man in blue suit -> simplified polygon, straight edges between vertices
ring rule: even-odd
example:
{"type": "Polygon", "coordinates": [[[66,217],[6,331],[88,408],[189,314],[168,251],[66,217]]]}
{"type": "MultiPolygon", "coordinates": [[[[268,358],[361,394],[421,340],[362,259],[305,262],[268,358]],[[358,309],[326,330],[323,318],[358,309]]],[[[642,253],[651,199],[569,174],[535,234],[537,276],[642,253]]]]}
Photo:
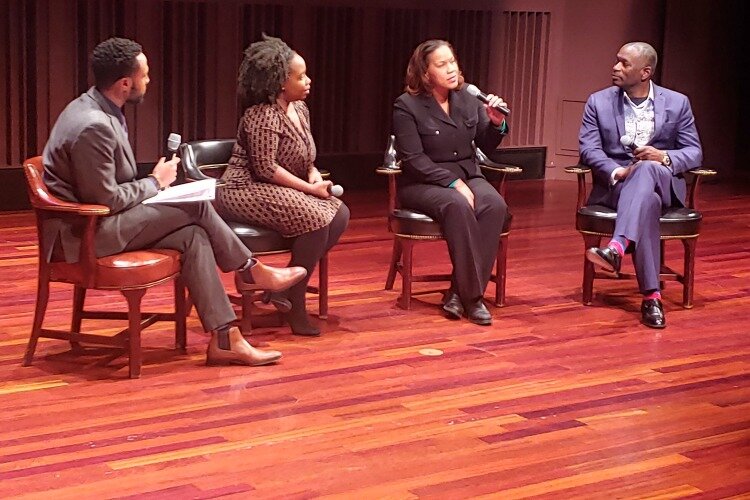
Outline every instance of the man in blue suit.
{"type": "Polygon", "coordinates": [[[612,70],[613,86],[592,94],[586,104],[579,136],[581,162],[592,167],[595,185],[587,203],[604,205],[617,210],[617,216],[613,238],[605,248],[590,248],[585,255],[589,261],[611,272],[619,272],[622,258],[627,250],[631,248],[640,291],[644,296],[641,308],[642,323],[652,328],[662,328],[666,325],[659,287],[660,257],[659,217],[666,207],[684,206],[686,193],[684,173],[701,165],[702,150],[689,100],[685,95],[653,84],[651,80],[657,64],[657,54],[652,46],[643,42],[632,42],[624,45],[617,54],[617,61],[612,70]]]}

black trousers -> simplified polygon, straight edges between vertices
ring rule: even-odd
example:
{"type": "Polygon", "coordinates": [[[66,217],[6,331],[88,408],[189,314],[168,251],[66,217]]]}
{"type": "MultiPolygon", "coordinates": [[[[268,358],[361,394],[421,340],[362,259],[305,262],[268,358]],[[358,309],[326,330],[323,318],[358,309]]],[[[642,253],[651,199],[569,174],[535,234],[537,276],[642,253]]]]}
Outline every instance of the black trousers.
{"type": "Polygon", "coordinates": [[[483,178],[473,178],[464,181],[470,188],[474,194],[476,206],[472,209],[464,196],[454,189],[430,184],[413,184],[399,187],[398,195],[401,206],[425,213],[439,223],[447,243],[453,268],[452,277],[452,288],[460,297],[465,306],[478,301],[483,295],[492,272],[498,249],[500,237],[507,212],[507,204],[495,189],[483,178]]]}
{"type": "Polygon", "coordinates": [[[292,246],[291,257],[288,266],[303,266],[307,271],[307,277],[280,295],[287,295],[292,305],[292,314],[298,316],[306,313],[306,303],[305,299],[306,289],[313,271],[320,258],[335,245],[348,225],[350,214],[348,207],[342,203],[330,224],[319,229],[296,237],[292,246]]]}

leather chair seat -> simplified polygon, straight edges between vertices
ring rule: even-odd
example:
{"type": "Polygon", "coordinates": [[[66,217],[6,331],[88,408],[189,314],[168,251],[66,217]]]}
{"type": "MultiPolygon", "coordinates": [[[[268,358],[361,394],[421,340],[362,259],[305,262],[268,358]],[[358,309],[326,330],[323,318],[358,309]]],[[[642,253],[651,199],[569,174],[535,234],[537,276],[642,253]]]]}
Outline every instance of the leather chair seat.
{"type": "MultiPolygon", "coordinates": [[[[180,273],[180,254],[177,250],[163,249],[148,249],[121,253],[96,259],[95,271],[96,278],[93,288],[119,290],[133,288],[143,288],[171,278],[180,273]]],[[[79,278],[80,267],[77,263],[73,264],[60,262],[51,264],[51,276],[53,280],[74,283],[79,278]]]]}
{"type": "Polygon", "coordinates": [[[282,237],[280,233],[264,227],[235,222],[228,222],[227,224],[245,245],[254,253],[271,253],[282,252],[291,250],[293,239],[282,237]]]}
{"type": "MultiPolygon", "coordinates": [[[[398,208],[393,210],[389,218],[390,228],[391,232],[402,235],[426,237],[442,238],[442,232],[439,224],[430,217],[423,213],[414,210],[402,208],[398,208]]],[[[509,211],[503,226],[503,234],[510,231],[512,220],[512,215],[509,211]]]]}
{"type": "MultiPolygon", "coordinates": [[[[660,229],[662,238],[669,237],[685,237],[699,234],[702,217],[701,212],[690,208],[683,207],[679,208],[670,208],[665,211],[660,218],[660,229]]],[[[611,235],[613,233],[616,217],[616,210],[600,205],[587,205],[578,210],[576,220],[578,231],[611,235]]]]}

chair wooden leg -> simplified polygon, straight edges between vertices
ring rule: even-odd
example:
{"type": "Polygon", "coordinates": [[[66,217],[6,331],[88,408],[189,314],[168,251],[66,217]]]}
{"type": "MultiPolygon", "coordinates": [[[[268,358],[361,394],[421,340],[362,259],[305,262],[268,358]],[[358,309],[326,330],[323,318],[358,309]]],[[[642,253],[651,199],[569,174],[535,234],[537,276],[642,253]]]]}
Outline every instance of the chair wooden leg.
{"type": "MultiPolygon", "coordinates": [[[[73,299],[73,307],[71,325],[71,332],[81,333],[83,310],[87,288],[78,286],[74,286],[73,299]]],[[[71,341],[70,343],[72,352],[82,352],[82,347],[80,343],[76,341],[71,341]]]]}
{"type": "Polygon", "coordinates": [[[245,335],[250,335],[252,332],[251,311],[252,302],[252,293],[241,294],[241,311],[242,316],[240,320],[240,328],[241,332],[245,335]]]}
{"type": "Polygon", "coordinates": [[[682,239],[685,253],[684,258],[683,294],[683,307],[689,309],[693,307],[694,275],[695,254],[697,243],[697,238],[682,239]]]}
{"type": "Polygon", "coordinates": [[[147,289],[135,289],[133,290],[124,290],[121,292],[126,298],[128,305],[128,339],[129,361],[129,374],[130,378],[140,378],[142,361],[141,342],[141,301],[147,289]]]}
{"type": "MultiPolygon", "coordinates": [[[[660,240],[660,274],[665,269],[666,242],[665,240],[660,240]]],[[[666,281],[660,280],[659,284],[660,290],[664,290],[666,287],[666,281]]]]}
{"type": "Polygon", "coordinates": [[[583,262],[584,266],[583,271],[582,294],[582,301],[584,305],[589,305],[592,303],[593,291],[593,284],[595,272],[594,266],[586,257],[585,253],[588,248],[595,247],[599,247],[601,243],[601,237],[593,235],[583,234],[584,244],[584,255],[583,262]]]}
{"type": "Polygon", "coordinates": [[[386,282],[385,289],[388,290],[392,290],[394,285],[395,279],[397,273],[399,262],[401,261],[402,251],[401,239],[397,236],[394,236],[393,246],[390,266],[386,282]]]}
{"type": "Polygon", "coordinates": [[[505,304],[506,271],[508,239],[508,235],[503,235],[500,240],[498,250],[496,261],[496,278],[495,282],[496,286],[495,301],[495,305],[502,308],[505,304]]]}
{"type": "Polygon", "coordinates": [[[175,314],[175,345],[176,349],[182,352],[186,351],[187,344],[186,325],[187,310],[185,286],[182,276],[177,276],[174,282],[175,314]]]}
{"type": "Polygon", "coordinates": [[[402,261],[401,266],[402,284],[401,307],[407,310],[410,310],[410,306],[412,290],[412,262],[413,248],[414,244],[412,240],[406,239],[401,242],[402,250],[402,261]]]}
{"type": "Polygon", "coordinates": [[[47,276],[40,269],[39,273],[36,302],[32,330],[23,360],[23,366],[31,366],[38,340],[40,336],[48,302],[49,296],[49,281],[47,276]]]}
{"type": "Polygon", "coordinates": [[[318,274],[319,282],[318,289],[319,297],[318,295],[319,305],[319,318],[325,320],[328,316],[328,254],[327,251],[320,260],[318,264],[318,274]]]}

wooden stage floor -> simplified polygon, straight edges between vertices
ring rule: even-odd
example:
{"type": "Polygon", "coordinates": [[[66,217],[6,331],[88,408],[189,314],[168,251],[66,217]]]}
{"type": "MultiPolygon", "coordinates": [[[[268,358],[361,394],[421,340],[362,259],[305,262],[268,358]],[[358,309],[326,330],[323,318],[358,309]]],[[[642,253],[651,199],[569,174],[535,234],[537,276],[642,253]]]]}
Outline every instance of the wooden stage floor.
{"type": "MultiPolygon", "coordinates": [[[[634,282],[597,282],[593,306],[580,305],[583,241],[574,229],[575,182],[518,181],[510,184],[508,200],[515,217],[510,239],[507,307],[493,310],[492,328],[444,319],[436,309],[441,296],[434,284],[417,284],[422,293],[408,312],[394,305],[399,292],[382,290],[392,244],[384,222],[384,192],[353,193],[346,196],[354,217],[342,241],[331,254],[331,313],[320,338],[295,338],[264,305],[257,313],[254,341],[284,351],[282,363],[269,367],[204,367],[206,337],[194,315],[189,318],[188,355],[174,353],[172,331],[167,323],[146,330],[143,378],[129,381],[125,357],[106,364],[106,355],[73,356],[63,341],[41,340],[32,368],[19,366],[32,322],[36,281],[36,237],[31,213],[0,215],[0,497],[57,498],[307,498],[311,497],[378,498],[548,497],[553,498],[730,498],[750,495],[750,199],[746,188],[716,184],[704,186],[701,199],[706,221],[698,244],[695,308],[681,309],[681,287],[671,282],[664,293],[668,327],[661,331],[639,326],[639,299],[634,282]],[[439,350],[443,355],[423,355],[424,349],[439,350]]],[[[447,253],[442,243],[424,243],[415,253],[418,268],[435,272],[447,268],[447,253]]],[[[46,325],[65,327],[69,320],[70,288],[54,286],[46,325]]],[[[166,285],[145,295],[149,309],[170,304],[172,290],[166,285]]],[[[91,293],[91,301],[124,307],[119,295],[91,293]]],[[[670,263],[681,257],[681,244],[668,244],[670,263]]],[[[112,325],[90,321],[89,328],[106,329],[112,325]]],[[[283,263],[278,255],[265,263],[283,263]]]]}

